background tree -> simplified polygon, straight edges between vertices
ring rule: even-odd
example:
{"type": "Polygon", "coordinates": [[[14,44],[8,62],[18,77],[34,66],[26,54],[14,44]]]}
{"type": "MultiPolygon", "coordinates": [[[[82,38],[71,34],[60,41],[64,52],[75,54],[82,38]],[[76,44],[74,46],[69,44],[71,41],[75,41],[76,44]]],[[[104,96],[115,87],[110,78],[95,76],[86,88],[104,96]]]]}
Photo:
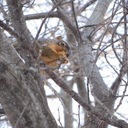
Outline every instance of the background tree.
{"type": "Polygon", "coordinates": [[[6,115],[12,127],[16,128],[56,128],[60,127],[71,128],[77,127],[96,128],[107,128],[109,125],[121,128],[127,128],[128,126],[126,122],[127,117],[121,113],[119,117],[118,111],[121,106],[121,104],[127,106],[127,85],[128,67],[127,60],[128,56],[127,49],[127,18],[128,4],[126,0],[91,0],[85,1],[75,0],[77,1],[69,0],[64,1],[60,0],[35,1],[33,0],[8,0],[4,1],[1,1],[0,8],[1,13],[0,26],[0,99],[1,107],[0,112],[1,116],[6,115]],[[72,53],[69,58],[69,64],[60,66],[62,67],[53,71],[47,67],[43,68],[49,76],[49,80],[39,74],[42,67],[38,62],[38,53],[35,47],[35,42],[39,39],[52,39],[59,35],[63,37],[68,43],[72,50],[72,53]],[[60,99],[63,107],[64,123],[62,123],[62,115],[59,113],[58,124],[55,118],[54,114],[51,113],[53,105],[48,104],[50,98],[60,99]],[[54,95],[46,95],[48,86],[54,93],[54,95]],[[77,116],[78,121],[75,121],[76,117],[73,110],[78,111],[77,116]],[[59,90],[55,90],[54,86],[59,86],[59,90]],[[73,98],[78,103],[74,106],[73,98]],[[77,94],[74,90],[74,86],[77,87],[77,94]],[[83,113],[81,115],[81,108],[83,113]]]}

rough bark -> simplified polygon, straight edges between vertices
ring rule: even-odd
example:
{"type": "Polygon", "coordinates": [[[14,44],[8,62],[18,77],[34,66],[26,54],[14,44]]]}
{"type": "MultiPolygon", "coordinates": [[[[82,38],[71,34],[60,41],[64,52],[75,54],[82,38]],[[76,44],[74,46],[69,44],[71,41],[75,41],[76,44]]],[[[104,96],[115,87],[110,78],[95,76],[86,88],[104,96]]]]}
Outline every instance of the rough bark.
{"type": "MultiPolygon", "coordinates": [[[[86,77],[88,78],[90,83],[93,88],[92,89],[92,93],[94,97],[95,101],[95,106],[96,112],[97,110],[99,114],[106,115],[106,117],[110,117],[108,115],[112,116],[113,114],[113,106],[115,102],[115,98],[104,82],[104,81],[94,60],[93,56],[92,47],[93,43],[91,41],[91,35],[90,35],[95,28],[97,28],[93,26],[98,26],[99,24],[103,22],[104,17],[108,7],[111,2],[110,0],[99,0],[92,14],[87,23],[88,28],[85,27],[85,31],[84,29],[83,33],[79,34],[79,29],[69,17],[67,21],[67,15],[65,10],[64,12],[64,8],[58,7],[58,12],[60,16],[60,18],[67,26],[70,29],[77,41],[79,46],[78,47],[79,57],[81,65],[86,77]]],[[[107,124],[105,120],[104,121],[100,120],[94,116],[92,114],[92,112],[88,114],[89,120],[87,125],[84,126],[90,128],[101,127],[102,127],[106,128],[108,124],[107,124]]],[[[54,4],[56,4],[58,1],[59,0],[54,0],[54,4]]],[[[121,127],[123,127],[122,125],[121,127]]]]}
{"type": "MultiPolygon", "coordinates": [[[[97,66],[94,60],[92,52],[92,45],[93,43],[88,38],[92,32],[95,28],[96,27],[89,27],[84,30],[84,33],[82,38],[83,40],[83,45],[80,45],[79,50],[80,60],[83,66],[83,69],[87,77],[88,77],[91,84],[93,88],[92,91],[93,97],[94,95],[95,102],[96,104],[95,109],[104,115],[105,114],[107,113],[105,109],[104,109],[102,105],[103,103],[104,105],[104,106],[108,108],[110,114],[113,110],[113,105],[115,100],[114,97],[110,98],[109,97],[109,91],[103,80],[101,75],[100,74],[97,66]],[[102,104],[99,104],[100,101],[102,104]]],[[[111,1],[106,0],[108,1],[99,0],[94,10],[87,23],[87,25],[98,25],[103,22],[103,18],[111,1]]],[[[101,122],[96,119],[96,118],[91,115],[93,114],[89,114],[89,120],[87,126],[89,128],[101,127],[101,126],[105,128],[107,127],[107,124],[104,122],[101,123],[101,122]]]]}
{"type": "MultiPolygon", "coordinates": [[[[15,35],[19,42],[17,51],[18,50],[20,54],[26,63],[23,62],[15,50],[2,35],[0,32],[0,86],[0,101],[13,127],[37,128],[49,128],[53,127],[54,128],[58,127],[48,107],[43,85],[38,73],[28,69],[29,67],[34,66],[35,62],[32,50],[33,50],[33,46],[32,37],[28,30],[25,22],[25,18],[22,11],[21,1],[13,0],[7,0],[9,10],[12,24],[12,26],[14,29],[15,33],[11,30],[13,32],[12,35],[15,35]]],[[[93,12],[86,25],[91,27],[86,27],[82,33],[79,33],[76,23],[68,16],[64,8],[63,8],[58,4],[56,7],[57,11],[48,15],[52,17],[57,17],[61,19],[67,26],[71,33],[66,35],[72,39],[68,39],[69,42],[75,42],[76,39],[78,44],[79,57],[80,63],[85,74],[89,81],[88,81],[92,88],[91,93],[93,94],[95,102],[95,107],[90,105],[87,100],[86,91],[83,81],[80,77],[77,79],[78,91],[81,97],[80,97],[60,79],[54,73],[48,69],[45,70],[49,75],[63,90],[69,94],[65,96],[68,100],[65,99],[65,103],[70,112],[71,110],[71,97],[77,101],[88,113],[86,116],[85,128],[94,128],[99,127],[106,128],[110,124],[117,127],[122,128],[128,128],[127,123],[115,117],[113,113],[113,107],[115,102],[115,98],[111,91],[116,85],[115,95],[117,91],[122,79],[126,72],[120,73],[119,78],[118,77],[110,90],[107,86],[104,82],[95,61],[94,62],[92,47],[95,44],[91,41],[92,33],[100,23],[102,23],[106,12],[111,0],[98,0],[97,4],[93,12]]],[[[74,127],[68,123],[73,121],[66,115],[65,120],[67,124],[65,127],[74,127]]],[[[44,17],[48,14],[42,13],[41,15],[37,15],[37,17],[44,17]]],[[[59,0],[54,0],[55,5],[59,0]]],[[[26,19],[30,19],[32,17],[26,17],[26,19]]]]}
{"type": "Polygon", "coordinates": [[[12,126],[14,127],[23,128],[38,128],[52,128],[50,127],[56,128],[58,127],[48,107],[44,90],[43,83],[44,82],[40,83],[38,77],[38,73],[34,78],[31,72],[30,73],[26,67],[25,69],[25,64],[20,58],[15,50],[3,36],[2,33],[1,28],[0,30],[0,80],[0,101],[12,126]]]}

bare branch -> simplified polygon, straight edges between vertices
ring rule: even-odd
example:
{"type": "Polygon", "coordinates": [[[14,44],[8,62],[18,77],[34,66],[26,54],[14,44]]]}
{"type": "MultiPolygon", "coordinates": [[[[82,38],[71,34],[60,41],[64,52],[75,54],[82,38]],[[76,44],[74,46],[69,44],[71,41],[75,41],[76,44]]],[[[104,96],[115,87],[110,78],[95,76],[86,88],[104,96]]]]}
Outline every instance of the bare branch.
{"type": "Polygon", "coordinates": [[[55,11],[51,12],[50,12],[48,16],[48,13],[44,13],[32,14],[27,15],[23,16],[25,17],[25,20],[31,20],[45,18],[47,16],[49,18],[59,17],[58,12],[55,11]]]}
{"type": "Polygon", "coordinates": [[[44,127],[45,128],[50,128],[52,127],[57,128],[57,125],[48,107],[44,90],[43,82],[38,80],[41,78],[39,77],[38,73],[33,73],[36,75],[35,76],[27,70],[26,65],[22,61],[16,52],[11,46],[4,38],[0,29],[0,57],[0,100],[3,107],[12,126],[14,127],[15,125],[19,128],[24,128],[22,127],[29,128],[33,128],[38,125],[38,128],[42,128],[43,125],[44,127]],[[40,119],[37,121],[35,120],[40,119]]]}
{"type": "Polygon", "coordinates": [[[32,36],[31,35],[27,28],[25,21],[25,19],[23,15],[22,8],[22,6],[21,1],[13,0],[12,1],[8,0],[7,0],[7,4],[9,9],[10,14],[12,23],[12,25],[17,34],[23,39],[22,42],[18,42],[22,44],[22,46],[28,49],[30,49],[30,45],[32,44],[31,41],[32,36]]]}
{"type": "Polygon", "coordinates": [[[76,12],[77,16],[82,12],[88,7],[97,1],[98,0],[90,0],[89,2],[84,5],[76,12]]]}
{"type": "MultiPolygon", "coordinates": [[[[98,2],[93,12],[88,20],[86,25],[91,25],[98,24],[102,23],[102,22],[104,18],[104,16],[110,3],[113,1],[111,0],[107,1],[109,0],[98,0],[98,2]]],[[[84,32],[84,36],[89,37],[92,32],[94,29],[94,27],[89,27],[91,28],[85,28],[84,32]]]]}
{"type": "Polygon", "coordinates": [[[120,120],[116,117],[115,116],[113,117],[109,116],[111,115],[107,116],[101,115],[100,113],[96,112],[94,108],[88,105],[76,92],[72,90],[66,85],[64,81],[63,81],[59,78],[58,77],[56,74],[49,69],[47,68],[44,69],[49,76],[54,80],[54,82],[66,92],[76,101],[85,109],[90,112],[95,116],[99,118],[99,119],[104,121],[114,126],[125,128],[127,128],[128,126],[128,125],[125,121],[121,120],[120,120]]]}
{"type": "MultiPolygon", "coordinates": [[[[57,10],[59,14],[60,19],[64,22],[71,31],[75,37],[78,42],[80,39],[79,34],[77,30],[76,26],[70,17],[67,15],[65,10],[60,6],[57,7],[58,10],[57,10]]],[[[55,5],[59,2],[55,0],[53,2],[55,5]]]]}
{"type": "Polygon", "coordinates": [[[35,40],[37,40],[39,36],[39,32],[40,33],[44,23],[45,23],[46,20],[49,16],[54,10],[56,7],[60,5],[62,1],[61,1],[55,5],[49,12],[45,17],[41,24],[39,29],[36,35],[35,40]]]}
{"type": "Polygon", "coordinates": [[[2,21],[0,19],[0,26],[5,30],[18,39],[22,40],[21,39],[21,38],[15,31],[2,21]]]}

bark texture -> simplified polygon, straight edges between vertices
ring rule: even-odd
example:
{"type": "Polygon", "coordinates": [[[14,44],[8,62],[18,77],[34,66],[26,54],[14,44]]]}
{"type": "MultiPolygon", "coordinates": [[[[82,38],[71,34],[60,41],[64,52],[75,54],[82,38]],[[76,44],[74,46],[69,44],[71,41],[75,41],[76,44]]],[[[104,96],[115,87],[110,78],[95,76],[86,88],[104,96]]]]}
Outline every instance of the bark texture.
{"type": "MultiPolygon", "coordinates": [[[[55,17],[60,19],[64,23],[64,27],[67,38],[67,40],[71,46],[73,52],[71,53],[74,55],[71,59],[70,65],[66,66],[66,70],[70,69],[75,72],[69,73],[69,77],[61,78],[48,68],[43,69],[49,76],[63,91],[61,91],[62,97],[65,107],[68,111],[64,113],[64,118],[65,122],[64,126],[67,128],[73,128],[73,111],[72,98],[81,106],[83,107],[85,118],[84,124],[81,128],[107,128],[109,124],[121,128],[128,128],[128,124],[123,120],[118,119],[114,114],[114,106],[116,99],[115,95],[116,95],[120,86],[122,81],[125,83],[123,79],[127,71],[127,47],[127,39],[125,36],[124,45],[124,53],[123,57],[122,67],[117,77],[110,88],[106,85],[101,75],[98,67],[96,63],[96,58],[94,58],[93,49],[95,42],[93,42],[94,33],[99,29],[101,24],[103,24],[105,15],[108,8],[112,0],[98,0],[94,9],[90,17],[84,21],[86,25],[85,28],[80,28],[78,23],[79,19],[79,15],[91,4],[97,0],[92,0],[82,6],[77,12],[77,7],[74,1],[52,0],[50,1],[53,3],[51,11],[43,13],[28,15],[24,16],[23,11],[23,6],[21,0],[7,0],[7,3],[9,15],[9,24],[4,22],[0,20],[0,25],[3,29],[7,31],[17,39],[17,45],[15,48],[10,44],[10,40],[2,33],[4,33],[0,27],[0,101],[3,108],[0,114],[5,112],[13,128],[59,128],[54,118],[49,109],[47,102],[47,98],[45,94],[44,85],[44,81],[42,80],[38,70],[39,70],[40,66],[37,62],[37,54],[34,48],[34,38],[29,31],[26,24],[26,20],[44,18],[40,27],[40,31],[47,18],[51,17],[55,17]],[[90,103],[90,93],[93,97],[94,101],[93,105],[90,103]],[[73,91],[73,85],[76,84],[78,92],[73,91]],[[70,83],[67,79],[72,77],[70,83]],[[72,14],[68,14],[71,10],[72,14]]],[[[124,17],[121,18],[121,22],[124,18],[125,23],[127,23],[126,12],[126,8],[122,11],[124,11],[124,17]]],[[[111,45],[114,45],[114,34],[110,34],[113,36],[111,45]]],[[[127,25],[123,25],[125,26],[125,35],[127,32],[127,25]]],[[[79,120],[78,127],[81,127],[79,123],[83,121],[79,120]]],[[[125,0],[123,4],[119,4],[125,7],[125,0]]],[[[38,31],[36,37],[41,33],[38,31]]],[[[116,26],[113,33],[116,33],[116,26]]],[[[63,70],[61,75],[59,76],[63,75],[63,70]]],[[[126,84],[127,87],[127,81],[126,84]]],[[[122,98],[123,101],[123,95],[122,98]]]]}
{"type": "Polygon", "coordinates": [[[27,69],[32,65],[32,60],[30,63],[30,56],[32,43],[31,40],[31,36],[28,31],[26,25],[23,15],[21,3],[21,1],[14,0],[10,0],[8,1],[7,1],[12,23],[12,25],[19,38],[17,38],[19,42],[19,44],[20,54],[19,56],[16,50],[14,48],[9,42],[3,35],[1,29],[0,30],[0,66],[0,97],[0,101],[8,117],[10,122],[13,127],[23,128],[43,128],[49,128],[53,127],[56,128],[58,127],[48,107],[44,89],[43,85],[43,81],[40,80],[40,77],[38,73],[33,73],[27,69]],[[20,55],[24,58],[24,62],[20,57],[20,55]]]}

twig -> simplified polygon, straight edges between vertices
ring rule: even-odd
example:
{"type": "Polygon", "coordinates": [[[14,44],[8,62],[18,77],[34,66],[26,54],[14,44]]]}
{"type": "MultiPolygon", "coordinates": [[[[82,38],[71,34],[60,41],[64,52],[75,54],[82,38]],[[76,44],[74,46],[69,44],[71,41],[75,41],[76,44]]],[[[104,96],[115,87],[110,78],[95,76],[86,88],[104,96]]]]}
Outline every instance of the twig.
{"type": "Polygon", "coordinates": [[[80,128],[80,105],[78,105],[78,128],[80,128]]]}
{"type": "Polygon", "coordinates": [[[61,104],[62,104],[63,107],[66,112],[66,113],[70,114],[70,113],[67,109],[64,103],[63,102],[62,98],[61,98],[60,94],[58,94],[56,90],[47,82],[47,86],[54,92],[55,96],[59,99],[61,104]]]}
{"type": "Polygon", "coordinates": [[[55,5],[54,6],[45,17],[41,24],[39,29],[36,35],[35,40],[39,39],[38,38],[44,23],[45,23],[46,20],[49,16],[59,4],[61,4],[62,1],[61,1],[55,5]]]}
{"type": "MultiPolygon", "coordinates": [[[[126,76],[127,78],[126,79],[128,80],[128,64],[127,60],[128,56],[128,41],[127,43],[128,39],[127,41],[127,36],[125,36],[124,41],[123,45],[124,43],[124,49],[123,47],[124,51],[123,60],[125,64],[126,62],[126,76]]],[[[123,8],[123,12],[124,16],[123,14],[124,24],[124,35],[127,35],[127,31],[128,33],[127,28],[127,6],[126,8],[127,2],[126,4],[125,0],[122,1],[123,8]]],[[[120,106],[121,105],[123,100],[128,87],[128,83],[126,83],[123,93],[123,94],[121,98],[119,103],[115,109],[116,112],[117,110],[120,106]]]]}
{"type": "Polygon", "coordinates": [[[79,13],[83,12],[84,10],[92,4],[96,2],[98,0],[90,0],[90,1],[81,7],[80,10],[76,11],[79,13]]]}
{"type": "Polygon", "coordinates": [[[31,14],[23,16],[25,17],[25,20],[32,20],[36,19],[45,18],[46,16],[51,18],[54,17],[52,18],[56,17],[60,17],[59,16],[57,11],[56,11],[49,13],[50,12],[45,13],[31,14]],[[48,14],[49,14],[49,15],[48,16],[48,14]]]}
{"type": "Polygon", "coordinates": [[[127,92],[128,85],[127,83],[123,92],[123,94],[121,98],[119,103],[115,109],[115,111],[117,111],[119,107],[120,107],[125,96],[126,90],[127,92]]]}
{"type": "MultiPolygon", "coordinates": [[[[59,15],[59,17],[67,26],[71,31],[75,37],[78,42],[79,40],[79,34],[78,34],[76,26],[69,16],[68,16],[63,8],[59,7],[57,7],[59,15]]],[[[56,5],[58,3],[56,2],[52,2],[56,5]]],[[[70,2],[71,2],[71,1],[70,0],[70,2]]]]}
{"type": "Polygon", "coordinates": [[[85,109],[90,112],[95,116],[99,118],[99,119],[104,121],[114,126],[124,128],[128,128],[128,124],[124,121],[123,120],[119,120],[116,116],[110,117],[112,116],[108,117],[107,117],[103,115],[101,115],[101,113],[96,112],[94,108],[94,107],[91,106],[86,103],[78,94],[67,86],[64,81],[59,78],[58,77],[56,74],[49,69],[47,68],[44,69],[47,74],[52,78],[50,79],[53,79],[56,84],[60,87],[66,92],[77,102],[85,109]]]}
{"type": "Polygon", "coordinates": [[[77,43],[81,43],[82,41],[82,39],[81,34],[79,30],[79,26],[77,20],[75,12],[74,3],[72,0],[71,4],[72,2],[72,9],[73,13],[76,26],[77,31],[79,36],[79,42],[77,43]]]}
{"type": "Polygon", "coordinates": [[[58,117],[59,115],[58,120],[60,124],[62,128],[63,127],[61,122],[60,113],[59,108],[58,111],[58,117]]]}

